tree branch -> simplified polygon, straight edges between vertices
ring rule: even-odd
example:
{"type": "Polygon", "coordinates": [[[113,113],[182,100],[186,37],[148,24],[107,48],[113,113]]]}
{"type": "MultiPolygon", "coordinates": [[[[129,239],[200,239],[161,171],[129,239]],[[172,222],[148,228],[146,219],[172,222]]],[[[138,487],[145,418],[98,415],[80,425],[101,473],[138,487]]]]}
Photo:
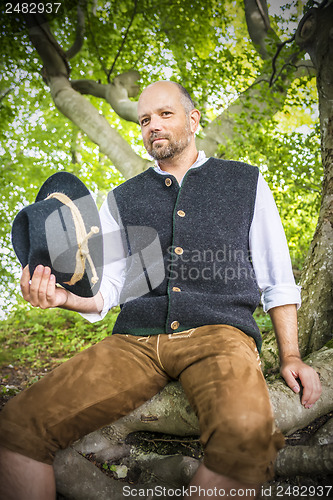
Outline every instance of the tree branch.
{"type": "Polygon", "coordinates": [[[78,156],[78,144],[79,130],[77,127],[73,127],[73,130],[72,134],[70,152],[71,150],[71,155],[72,161],[71,159],[72,164],[76,164],[79,163],[78,156]]]}
{"type": "MultiPolygon", "coordinates": [[[[156,453],[148,455],[136,450],[125,459],[127,476],[125,482],[117,480],[117,471],[115,478],[105,474],[92,461],[88,460],[71,448],[68,448],[57,453],[54,464],[55,473],[57,484],[57,491],[66,497],[75,499],[88,498],[92,500],[123,500],[126,486],[134,499],[139,496],[149,499],[154,498],[150,494],[153,489],[163,491],[186,487],[189,483],[200,465],[201,461],[192,457],[180,455],[163,456],[156,453]],[[140,472],[139,479],[133,482],[131,478],[129,467],[140,472]],[[138,456],[134,459],[133,454],[136,452],[138,456]]],[[[298,476],[307,476],[312,478],[316,475],[329,477],[332,470],[333,458],[333,445],[311,446],[289,446],[279,451],[275,465],[275,472],[278,476],[273,483],[268,482],[263,484],[263,491],[267,490],[268,494],[259,498],[278,498],[283,490],[287,491],[283,498],[288,498],[288,492],[286,484],[281,481],[279,476],[291,478],[298,476]]],[[[312,492],[309,488],[310,495],[305,498],[316,498],[329,495],[329,485],[318,487],[319,496],[311,496],[312,492]]],[[[302,486],[296,486],[294,490],[291,482],[289,489],[299,495],[302,490],[302,486]]],[[[97,460],[101,464],[108,460],[97,460]]],[[[114,462],[118,459],[111,458],[110,462],[114,462]]],[[[289,498],[296,498],[294,494],[290,497],[289,491],[289,498]]],[[[119,466],[113,465],[116,471],[119,466]]],[[[316,487],[312,486],[315,493],[316,487]]]]}
{"type": "MultiPolygon", "coordinates": [[[[291,38],[285,41],[280,43],[277,48],[276,52],[273,57],[272,60],[272,67],[273,71],[270,80],[270,86],[272,86],[274,82],[274,77],[276,73],[277,70],[276,65],[277,59],[280,53],[284,47],[287,43],[291,43],[295,38],[294,34],[291,38]]],[[[275,80],[276,81],[281,73],[285,65],[284,65],[275,80]]]]}
{"type": "MultiPolygon", "coordinates": [[[[95,48],[96,54],[102,69],[106,76],[108,75],[108,72],[106,67],[105,67],[102,59],[99,52],[98,46],[96,43],[93,30],[91,29],[90,22],[89,12],[87,10],[87,17],[89,22],[88,25],[89,30],[93,44],[95,48]]],[[[92,8],[93,15],[95,15],[94,12],[94,4],[92,8]]]]}
{"type": "Polygon", "coordinates": [[[29,31],[29,37],[41,58],[44,65],[43,76],[47,81],[50,76],[61,75],[68,77],[70,73],[70,69],[66,57],[65,53],[52,34],[46,21],[41,16],[28,14],[29,15],[25,15],[26,20],[29,31]]]}
{"type": "Polygon", "coordinates": [[[0,93],[0,102],[5,99],[7,95],[11,93],[12,88],[7,88],[3,89],[0,93]]]}
{"type": "Polygon", "coordinates": [[[302,60],[295,64],[296,71],[295,74],[295,78],[310,77],[315,77],[316,75],[316,70],[311,60],[302,60]]]}
{"type": "MultiPolygon", "coordinates": [[[[150,163],[138,156],[116,130],[112,128],[107,121],[92,104],[72,88],[71,84],[68,78],[68,66],[64,52],[54,38],[46,23],[40,24],[31,19],[29,31],[29,35],[44,64],[44,73],[51,92],[52,97],[57,108],[86,134],[114,164],[123,175],[128,178],[146,169],[150,163]]],[[[137,71],[125,76],[119,75],[115,81],[116,92],[109,91],[109,96],[105,92],[106,100],[114,102],[116,108],[117,103],[120,110],[125,110],[134,117],[133,107],[137,104],[130,102],[127,95],[133,95],[135,87],[134,83],[138,77],[137,71]]],[[[88,86],[95,91],[102,88],[95,83],[88,82],[88,86]]]]}
{"type": "Polygon", "coordinates": [[[123,48],[130,29],[132,25],[135,15],[136,15],[137,7],[138,0],[134,0],[134,8],[129,24],[127,28],[121,44],[116,55],[112,65],[107,75],[107,80],[109,84],[110,82],[110,78],[115,66],[116,62],[120,55],[123,48]]]}
{"type": "Polygon", "coordinates": [[[129,97],[133,97],[137,95],[140,87],[136,84],[139,78],[139,72],[132,70],[119,75],[114,79],[112,83],[107,86],[106,99],[118,115],[127,120],[138,124],[137,106],[137,102],[133,101],[130,101],[129,97]]]}
{"type": "Polygon", "coordinates": [[[73,89],[84,95],[91,95],[100,98],[106,99],[106,90],[109,85],[99,83],[93,80],[90,80],[71,80],[70,82],[73,89]]]}
{"type": "Polygon", "coordinates": [[[149,161],[143,159],[135,153],[125,139],[114,129],[110,125],[107,121],[92,104],[72,88],[67,78],[61,77],[51,77],[49,83],[52,97],[57,108],[76,125],[95,143],[99,146],[101,152],[105,154],[114,164],[119,171],[127,178],[131,177],[143,171],[150,165],[149,161]]]}
{"type": "Polygon", "coordinates": [[[69,59],[73,58],[81,49],[83,45],[84,40],[85,28],[85,18],[83,8],[86,4],[86,0],[79,0],[77,7],[77,18],[76,37],[74,42],[72,46],[66,52],[65,54],[68,60],[69,59]]]}
{"type": "Polygon", "coordinates": [[[245,14],[246,21],[249,34],[254,46],[264,61],[265,60],[269,59],[275,51],[275,45],[280,42],[280,40],[271,27],[268,12],[267,4],[266,0],[244,0],[245,14]]]}
{"type": "Polygon", "coordinates": [[[279,452],[275,466],[275,472],[282,477],[291,477],[299,475],[310,475],[312,476],[317,474],[322,475],[330,474],[333,469],[333,445],[303,446],[288,446],[279,452]]]}
{"type": "Polygon", "coordinates": [[[92,4],[91,11],[94,17],[95,15],[96,17],[97,12],[98,0],[92,0],[92,4]]]}
{"type": "MultiPolygon", "coordinates": [[[[326,9],[332,4],[332,0],[325,0],[320,3],[314,2],[317,6],[316,8],[312,7],[307,11],[299,23],[295,35],[295,39],[297,44],[304,50],[308,52],[314,65],[317,66],[316,53],[316,47],[315,40],[317,36],[320,23],[319,18],[321,18],[322,12],[326,9]]],[[[331,15],[328,8],[327,12],[328,20],[331,15]]]]}
{"type": "Polygon", "coordinates": [[[208,156],[221,156],[220,150],[227,148],[239,131],[237,129],[239,117],[246,113],[246,119],[249,124],[261,122],[271,119],[282,106],[286,96],[288,88],[294,79],[306,76],[312,77],[316,75],[316,72],[311,61],[300,60],[299,62],[294,60],[300,53],[300,51],[291,54],[288,64],[284,65],[283,70],[290,68],[288,71],[279,71],[279,84],[276,86],[276,77],[271,87],[271,75],[267,74],[263,74],[245,91],[225,110],[204,128],[201,135],[197,137],[196,142],[198,148],[204,150],[208,156]],[[296,71],[292,70],[296,67],[296,71]]]}
{"type": "Polygon", "coordinates": [[[244,0],[246,22],[251,39],[255,47],[264,60],[271,58],[272,60],[272,72],[269,81],[271,87],[278,79],[286,68],[295,64],[299,55],[299,51],[292,54],[289,54],[288,59],[279,71],[277,71],[277,60],[283,48],[289,43],[295,40],[295,34],[289,39],[283,42],[281,42],[276,34],[271,28],[266,0],[244,0]]]}
{"type": "MultiPolygon", "coordinates": [[[[289,85],[295,78],[301,76],[301,69],[294,73],[289,66],[298,66],[299,50],[294,53],[289,55],[288,64],[283,67],[283,73],[279,73],[279,84],[272,86],[272,76],[268,73],[269,69],[265,68],[263,74],[222,113],[205,127],[201,135],[196,141],[199,149],[205,150],[207,155],[218,156],[222,148],[227,148],[238,132],[237,125],[239,117],[246,113],[249,123],[256,123],[264,117],[269,121],[282,106],[286,96],[289,85]]],[[[260,4],[253,0],[244,0],[248,29],[251,37],[257,49],[261,53],[263,58],[277,57],[276,48],[280,41],[268,24],[268,17],[266,1],[262,0],[260,4]]],[[[277,83],[275,78],[273,83],[277,83]]]]}
{"type": "Polygon", "coordinates": [[[282,85],[277,88],[273,88],[269,87],[269,75],[261,75],[257,80],[217,117],[206,126],[203,131],[201,137],[197,137],[196,143],[198,148],[204,150],[208,156],[219,156],[221,148],[227,148],[239,131],[237,130],[239,117],[246,114],[248,124],[254,124],[263,120],[263,116],[267,120],[271,119],[282,106],[286,96],[287,90],[287,85],[282,85]]]}
{"type": "Polygon", "coordinates": [[[260,0],[255,0],[256,5],[264,23],[266,32],[267,32],[270,27],[270,22],[268,14],[267,5],[265,1],[263,6],[260,0]]]}
{"type": "Polygon", "coordinates": [[[139,87],[136,83],[140,76],[138,72],[133,70],[118,75],[111,84],[101,84],[91,80],[75,80],[71,81],[72,88],[83,94],[88,94],[105,99],[119,116],[124,119],[138,124],[137,109],[137,102],[129,100],[129,97],[133,97],[137,95],[139,87]]]}

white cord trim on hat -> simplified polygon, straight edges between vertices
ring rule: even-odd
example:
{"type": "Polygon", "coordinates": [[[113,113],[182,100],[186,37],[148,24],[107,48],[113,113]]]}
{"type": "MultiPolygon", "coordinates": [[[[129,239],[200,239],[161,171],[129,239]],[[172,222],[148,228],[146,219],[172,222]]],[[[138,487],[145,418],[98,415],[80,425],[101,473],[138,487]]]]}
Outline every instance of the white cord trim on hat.
{"type": "Polygon", "coordinates": [[[70,285],[74,285],[84,277],[86,261],[87,259],[92,271],[92,275],[91,282],[95,285],[99,279],[93,262],[89,252],[88,243],[88,239],[93,235],[99,233],[99,227],[95,226],[92,226],[89,233],[87,234],[81,213],[78,208],[70,198],[63,193],[56,192],[50,194],[46,199],[56,198],[56,199],[68,207],[71,211],[75,227],[78,249],[76,255],[76,265],[74,273],[69,281],[63,283],[70,285]]]}

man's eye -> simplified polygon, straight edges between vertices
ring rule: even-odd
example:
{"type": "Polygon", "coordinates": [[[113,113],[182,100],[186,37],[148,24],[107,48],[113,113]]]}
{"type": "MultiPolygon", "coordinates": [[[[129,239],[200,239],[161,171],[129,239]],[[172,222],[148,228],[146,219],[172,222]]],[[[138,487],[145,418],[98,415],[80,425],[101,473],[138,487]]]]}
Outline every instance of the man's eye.
{"type": "Polygon", "coordinates": [[[148,117],[147,119],[146,117],[145,119],[141,120],[141,126],[142,126],[146,125],[149,121],[148,117]]]}
{"type": "Polygon", "coordinates": [[[163,113],[162,111],[162,116],[168,116],[172,113],[169,111],[164,111],[163,113]]]}

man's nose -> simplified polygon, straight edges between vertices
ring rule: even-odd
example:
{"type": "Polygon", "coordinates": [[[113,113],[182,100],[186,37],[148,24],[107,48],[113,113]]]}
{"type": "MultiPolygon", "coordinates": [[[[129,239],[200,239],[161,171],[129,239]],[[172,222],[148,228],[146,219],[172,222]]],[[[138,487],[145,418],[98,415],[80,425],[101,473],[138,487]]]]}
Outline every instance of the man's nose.
{"type": "Polygon", "coordinates": [[[161,130],[162,126],[161,122],[161,118],[159,116],[153,115],[152,114],[150,121],[149,126],[150,124],[150,131],[157,131],[161,130]]]}

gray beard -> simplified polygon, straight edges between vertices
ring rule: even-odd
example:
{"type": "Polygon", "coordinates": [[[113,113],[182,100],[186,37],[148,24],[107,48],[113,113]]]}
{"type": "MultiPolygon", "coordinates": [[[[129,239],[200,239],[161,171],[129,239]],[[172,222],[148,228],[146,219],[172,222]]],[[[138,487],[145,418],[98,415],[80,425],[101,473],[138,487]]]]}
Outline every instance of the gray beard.
{"type": "Polygon", "coordinates": [[[148,153],[156,160],[161,160],[173,158],[182,152],[188,145],[190,141],[190,136],[189,133],[185,139],[173,142],[169,142],[166,146],[158,147],[155,149],[153,146],[149,148],[148,153]]]}
{"type": "Polygon", "coordinates": [[[184,147],[178,147],[181,145],[169,144],[167,146],[159,148],[153,149],[153,147],[149,153],[155,160],[159,160],[168,159],[172,158],[183,151],[184,147]]]}

